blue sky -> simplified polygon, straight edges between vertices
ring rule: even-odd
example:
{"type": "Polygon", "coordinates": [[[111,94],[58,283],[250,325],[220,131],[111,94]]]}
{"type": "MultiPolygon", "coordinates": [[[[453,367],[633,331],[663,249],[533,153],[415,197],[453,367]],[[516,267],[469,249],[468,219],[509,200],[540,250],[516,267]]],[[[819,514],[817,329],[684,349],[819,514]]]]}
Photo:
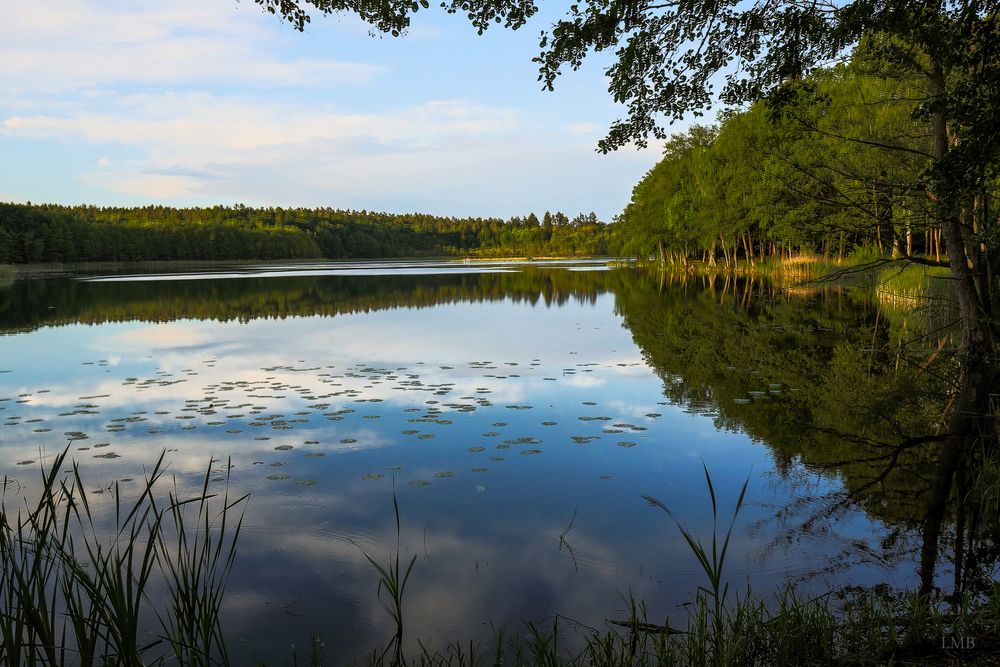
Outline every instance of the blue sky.
{"type": "Polygon", "coordinates": [[[406,38],[370,37],[367,26],[351,16],[316,17],[303,35],[262,12],[251,0],[173,0],[166,4],[121,0],[62,0],[56,3],[17,3],[5,9],[0,40],[0,201],[116,204],[324,206],[451,215],[507,216],[545,210],[595,211],[605,220],[622,210],[633,186],[658,159],[660,144],[603,155],[593,151],[597,141],[621,110],[608,95],[600,59],[562,77],[554,93],[541,92],[534,63],[539,32],[560,14],[549,11],[515,33],[497,28],[479,38],[465,20],[433,9],[418,13],[406,38]]]}

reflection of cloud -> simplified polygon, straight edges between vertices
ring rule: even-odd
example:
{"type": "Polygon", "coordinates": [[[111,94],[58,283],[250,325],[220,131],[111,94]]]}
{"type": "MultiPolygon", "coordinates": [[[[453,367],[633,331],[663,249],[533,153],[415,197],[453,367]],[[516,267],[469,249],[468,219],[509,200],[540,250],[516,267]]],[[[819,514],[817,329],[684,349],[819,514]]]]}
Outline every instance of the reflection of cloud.
{"type": "Polygon", "coordinates": [[[219,344],[217,332],[201,325],[175,322],[141,326],[106,336],[97,339],[99,350],[119,350],[133,354],[161,349],[176,349],[204,347],[219,344]]]}
{"type": "MultiPolygon", "coordinates": [[[[651,413],[662,414],[668,406],[656,405],[645,405],[625,402],[620,400],[610,400],[607,406],[623,417],[638,418],[648,422],[654,419],[646,416],[651,413]]],[[[670,411],[675,412],[680,412],[680,408],[673,406],[669,406],[670,411]]]]}
{"type": "Polygon", "coordinates": [[[575,375],[569,378],[563,380],[563,384],[580,388],[586,388],[603,386],[606,382],[603,378],[597,377],[591,374],[586,375],[575,375]]]}

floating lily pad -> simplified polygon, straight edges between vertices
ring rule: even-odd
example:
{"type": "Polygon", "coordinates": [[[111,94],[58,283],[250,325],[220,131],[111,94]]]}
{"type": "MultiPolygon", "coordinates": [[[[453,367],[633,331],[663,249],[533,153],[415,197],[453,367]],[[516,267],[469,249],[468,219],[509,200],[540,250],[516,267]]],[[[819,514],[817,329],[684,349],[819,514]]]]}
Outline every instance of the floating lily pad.
{"type": "Polygon", "coordinates": [[[361,480],[374,480],[381,479],[385,476],[381,473],[370,473],[363,476],[361,480]]]}
{"type": "Polygon", "coordinates": [[[448,470],[446,471],[442,471],[435,473],[435,478],[446,478],[455,477],[455,472],[448,470]]]}
{"type": "Polygon", "coordinates": [[[408,483],[412,486],[417,487],[424,487],[429,486],[432,482],[425,480],[413,480],[408,483]]]}
{"type": "Polygon", "coordinates": [[[540,439],[532,437],[520,437],[515,439],[505,440],[504,444],[516,445],[525,444],[539,444],[542,442],[540,439]]]}
{"type": "Polygon", "coordinates": [[[281,481],[289,479],[289,475],[285,474],[273,474],[266,477],[267,480],[277,481],[281,481]]]}
{"type": "Polygon", "coordinates": [[[520,453],[523,455],[535,455],[543,453],[543,451],[539,449],[528,449],[526,450],[522,450],[520,453]]]}

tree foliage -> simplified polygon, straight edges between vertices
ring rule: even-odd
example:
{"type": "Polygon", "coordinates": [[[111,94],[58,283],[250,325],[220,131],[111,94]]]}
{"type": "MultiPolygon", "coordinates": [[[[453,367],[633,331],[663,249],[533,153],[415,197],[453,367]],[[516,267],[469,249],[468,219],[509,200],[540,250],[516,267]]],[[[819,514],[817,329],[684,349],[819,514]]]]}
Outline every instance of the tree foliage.
{"type": "MultiPolygon", "coordinates": [[[[731,264],[738,258],[752,263],[764,256],[790,252],[843,257],[853,252],[871,256],[909,257],[923,261],[940,261],[940,227],[921,179],[933,148],[916,100],[921,85],[911,76],[891,77],[875,74],[867,45],[848,64],[818,71],[802,80],[778,108],[759,102],[743,112],[725,114],[717,127],[697,126],[668,140],[663,158],[634,189],[631,202],[620,217],[620,237],[639,255],[667,251],[674,257],[701,256],[731,264]]],[[[996,181],[983,185],[984,207],[997,195],[996,181]]]]}
{"type": "Polygon", "coordinates": [[[545,214],[555,222],[546,231],[533,214],[502,220],[494,218],[458,218],[416,214],[397,214],[329,209],[222,207],[179,209],[158,206],[123,208],[37,206],[0,203],[0,263],[111,261],[348,258],[435,256],[559,256],[607,255],[609,231],[594,213],[578,215],[571,220],[563,213],[545,214]]]}
{"type": "MultiPolygon", "coordinates": [[[[1000,161],[1000,131],[996,91],[1000,89],[999,0],[716,0],[585,0],[568,5],[565,16],[540,35],[539,80],[549,89],[564,69],[577,69],[591,52],[614,53],[606,72],[610,95],[627,109],[624,117],[615,122],[598,147],[604,152],[632,143],[644,145],[650,137],[667,139],[666,122],[708,109],[715,103],[738,105],[769,97],[777,106],[796,95],[797,85],[805,76],[836,61],[867,39],[874,44],[873,52],[886,74],[899,72],[920,77],[923,89],[913,98],[933,144],[920,173],[922,190],[934,202],[930,213],[940,224],[967,333],[965,346],[991,355],[1000,336],[1000,243],[996,226],[975,219],[984,186],[995,178],[1000,161]]],[[[429,5],[425,0],[410,2],[398,0],[254,0],[270,12],[281,15],[302,30],[310,8],[321,13],[354,12],[379,31],[397,35],[408,27],[412,14],[429,5]]],[[[445,0],[440,5],[448,12],[465,14],[480,32],[495,22],[517,30],[538,11],[535,0],[445,0]]]]}

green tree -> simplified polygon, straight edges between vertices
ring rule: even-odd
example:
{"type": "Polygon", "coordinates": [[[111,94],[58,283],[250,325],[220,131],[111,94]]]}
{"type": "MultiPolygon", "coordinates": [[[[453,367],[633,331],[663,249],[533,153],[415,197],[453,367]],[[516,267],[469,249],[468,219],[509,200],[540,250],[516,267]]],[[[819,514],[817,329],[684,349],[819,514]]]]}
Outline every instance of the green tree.
{"type": "MultiPolygon", "coordinates": [[[[983,190],[996,178],[1000,154],[1000,116],[995,91],[1000,87],[999,0],[852,0],[844,3],[753,0],[586,0],[568,6],[566,16],[541,35],[540,80],[550,89],[564,68],[577,69],[591,51],[613,51],[615,56],[607,71],[610,94],[627,108],[626,117],[615,122],[598,147],[605,152],[635,142],[643,146],[650,136],[667,139],[665,121],[703,112],[719,102],[736,105],[769,95],[778,103],[806,72],[843,54],[866,37],[880,36],[876,48],[880,60],[896,68],[920,73],[926,83],[920,109],[934,143],[923,174],[926,191],[935,203],[933,213],[943,232],[965,329],[964,347],[978,358],[993,355],[1000,332],[992,314],[1000,311],[1000,288],[995,277],[1000,269],[1000,253],[995,216],[989,219],[983,190]]],[[[356,0],[254,0],[303,30],[310,8],[324,14],[343,11],[354,12],[377,29],[395,35],[407,29],[412,14],[428,6],[427,0],[368,2],[356,0]]],[[[496,22],[517,29],[538,11],[535,0],[445,0],[441,6],[450,13],[464,13],[480,33],[496,22]]]]}

